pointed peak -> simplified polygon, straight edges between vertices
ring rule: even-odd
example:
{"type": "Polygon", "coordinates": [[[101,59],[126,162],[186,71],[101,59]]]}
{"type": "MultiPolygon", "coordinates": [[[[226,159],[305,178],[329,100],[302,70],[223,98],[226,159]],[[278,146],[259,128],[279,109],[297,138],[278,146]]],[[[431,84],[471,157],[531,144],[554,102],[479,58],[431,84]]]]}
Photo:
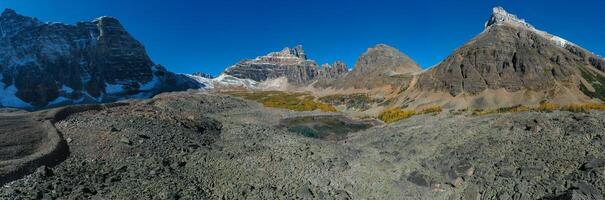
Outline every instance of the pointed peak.
{"type": "Polygon", "coordinates": [[[289,54],[291,51],[289,47],[287,47],[283,48],[280,52],[280,53],[285,54],[289,54]]]}
{"type": "Polygon", "coordinates": [[[276,52],[272,52],[264,56],[257,58],[257,60],[263,57],[268,58],[272,57],[273,58],[287,58],[296,59],[307,60],[307,57],[301,44],[293,48],[287,47],[284,48],[280,51],[276,52]]]}
{"type": "Polygon", "coordinates": [[[2,12],[1,16],[14,16],[18,15],[15,10],[8,8],[7,8],[2,12]]]}
{"type": "Polygon", "coordinates": [[[343,62],[345,61],[337,60],[332,64],[335,65],[347,65],[343,62]]]}
{"type": "Polygon", "coordinates": [[[94,23],[98,23],[102,24],[107,25],[111,24],[120,25],[120,21],[117,18],[109,16],[101,16],[92,21],[94,23]]]}
{"type": "Polygon", "coordinates": [[[520,26],[533,29],[534,27],[528,23],[524,20],[519,18],[515,15],[508,12],[502,7],[498,6],[499,7],[494,7],[492,10],[492,14],[489,20],[486,22],[485,27],[486,29],[491,26],[496,25],[508,24],[513,25],[520,26]]]}
{"type": "Polygon", "coordinates": [[[307,57],[304,50],[303,46],[299,44],[300,45],[295,46],[291,51],[290,53],[295,56],[305,60],[307,60],[307,57]]]}
{"type": "Polygon", "coordinates": [[[299,44],[297,45],[292,49],[296,50],[299,50],[304,51],[303,45],[299,44]]]}
{"type": "Polygon", "coordinates": [[[382,48],[380,49],[387,48],[393,48],[385,44],[381,43],[380,44],[376,44],[373,48],[382,48]]]}
{"type": "Polygon", "coordinates": [[[365,53],[368,54],[373,54],[381,52],[400,52],[399,50],[391,46],[381,43],[379,44],[377,44],[368,48],[365,53]]]}

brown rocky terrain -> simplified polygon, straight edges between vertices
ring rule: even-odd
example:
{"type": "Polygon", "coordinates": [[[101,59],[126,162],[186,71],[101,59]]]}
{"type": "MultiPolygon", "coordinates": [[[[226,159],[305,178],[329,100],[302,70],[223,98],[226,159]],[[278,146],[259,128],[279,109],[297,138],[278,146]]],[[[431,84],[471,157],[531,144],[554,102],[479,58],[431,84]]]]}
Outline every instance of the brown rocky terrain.
{"type": "Polygon", "coordinates": [[[337,140],[308,137],[291,131],[281,123],[286,119],[308,116],[325,119],[335,114],[316,112],[301,112],[264,108],[259,104],[221,95],[194,93],[174,93],[162,95],[151,100],[132,102],[90,110],[78,109],[53,124],[69,146],[69,157],[54,167],[41,167],[33,174],[0,187],[0,199],[248,199],[552,199],[602,199],[605,188],[605,145],[604,113],[600,111],[581,113],[561,112],[529,112],[475,116],[468,113],[453,113],[445,112],[435,115],[419,115],[396,123],[380,125],[339,136],[337,140]]]}
{"type": "Polygon", "coordinates": [[[422,91],[449,93],[453,97],[473,96],[475,102],[466,103],[469,107],[504,106],[511,106],[519,102],[494,102],[498,97],[506,94],[523,99],[528,99],[528,104],[544,101],[567,103],[588,101],[592,98],[603,98],[603,87],[602,58],[592,54],[572,43],[537,29],[501,8],[495,8],[493,13],[483,32],[455,51],[437,66],[420,75],[419,79],[415,87],[422,91]],[[493,94],[498,90],[503,94],[493,94]]]}
{"type": "Polygon", "coordinates": [[[412,76],[421,71],[420,67],[410,58],[398,50],[389,46],[383,44],[379,44],[369,49],[359,57],[352,71],[351,71],[339,79],[334,80],[331,84],[327,84],[322,87],[330,87],[338,89],[348,89],[346,88],[373,90],[386,87],[392,90],[402,90],[406,89],[412,76]]]}

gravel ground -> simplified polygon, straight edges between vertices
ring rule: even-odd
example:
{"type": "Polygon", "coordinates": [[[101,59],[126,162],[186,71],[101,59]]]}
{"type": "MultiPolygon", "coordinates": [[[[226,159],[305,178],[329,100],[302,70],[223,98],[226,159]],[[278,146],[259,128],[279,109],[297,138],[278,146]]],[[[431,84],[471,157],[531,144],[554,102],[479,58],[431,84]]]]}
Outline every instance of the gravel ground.
{"type": "Polygon", "coordinates": [[[221,95],[193,93],[170,93],[145,101],[135,101],[126,105],[73,114],[55,124],[69,146],[69,157],[62,163],[53,167],[40,167],[35,173],[0,188],[0,199],[470,199],[602,199],[605,188],[605,112],[579,113],[560,112],[544,113],[531,112],[480,116],[442,114],[417,116],[393,124],[379,125],[363,131],[350,134],[348,139],[337,141],[327,141],[301,136],[279,125],[283,118],[328,114],[320,112],[296,112],[277,109],[267,109],[256,103],[221,95]]]}

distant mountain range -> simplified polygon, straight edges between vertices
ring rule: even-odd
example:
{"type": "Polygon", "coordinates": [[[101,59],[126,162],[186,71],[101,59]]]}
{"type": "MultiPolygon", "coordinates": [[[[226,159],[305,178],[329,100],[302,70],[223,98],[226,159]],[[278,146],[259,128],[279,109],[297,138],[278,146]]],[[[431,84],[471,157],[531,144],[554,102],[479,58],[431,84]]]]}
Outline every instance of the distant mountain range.
{"type": "Polygon", "coordinates": [[[332,93],[372,93],[391,94],[396,106],[413,107],[436,104],[451,108],[476,108],[501,107],[548,102],[564,104],[595,101],[601,101],[605,96],[605,60],[581,47],[561,38],[538,29],[500,7],[495,7],[485,26],[484,31],[461,47],[457,49],[443,61],[434,67],[424,71],[410,58],[398,50],[383,44],[370,48],[360,56],[352,71],[340,70],[344,64],[335,65],[338,72],[324,80],[314,61],[308,60],[301,46],[273,53],[250,60],[245,60],[229,68],[212,82],[216,85],[234,85],[261,90],[279,88],[289,90],[293,88],[325,94],[322,90],[328,90],[332,93]],[[275,87],[276,83],[281,77],[285,79],[277,83],[282,87],[275,87]]]}
{"type": "Polygon", "coordinates": [[[395,48],[382,44],[370,48],[360,56],[352,70],[342,61],[320,65],[308,57],[301,45],[234,63],[216,78],[203,73],[188,75],[175,74],[152,62],[142,45],[131,36],[114,17],[102,17],[90,22],[83,22],[72,25],[57,23],[43,23],[34,18],[22,16],[11,10],[5,10],[0,17],[0,106],[34,109],[67,104],[105,102],[131,98],[146,98],[162,92],[201,88],[208,90],[265,90],[310,91],[321,95],[358,93],[377,94],[390,99],[390,106],[417,107],[427,105],[440,105],[446,108],[477,108],[498,107],[545,102],[566,103],[601,101],[605,96],[605,60],[581,47],[561,38],[540,30],[497,6],[485,25],[485,30],[455,51],[435,67],[423,71],[414,60],[395,48]]]}

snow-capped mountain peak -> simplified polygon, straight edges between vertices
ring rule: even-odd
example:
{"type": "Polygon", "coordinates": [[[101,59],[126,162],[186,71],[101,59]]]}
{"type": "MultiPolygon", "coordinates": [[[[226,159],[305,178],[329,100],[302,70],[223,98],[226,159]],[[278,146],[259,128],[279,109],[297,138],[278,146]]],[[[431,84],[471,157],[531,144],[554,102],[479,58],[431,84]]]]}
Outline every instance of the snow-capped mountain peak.
{"type": "Polygon", "coordinates": [[[518,18],[517,16],[508,12],[502,7],[494,7],[490,18],[485,24],[485,29],[488,30],[494,26],[505,25],[509,25],[522,28],[525,28],[535,32],[539,35],[549,40],[553,43],[563,48],[567,45],[572,45],[576,46],[576,45],[562,38],[537,29],[523,19],[518,18]]]}
{"type": "Polygon", "coordinates": [[[499,25],[507,23],[508,24],[517,25],[533,29],[534,27],[528,23],[523,19],[519,19],[516,15],[508,13],[503,7],[495,7],[489,20],[488,20],[485,25],[485,29],[493,25],[499,25]]]}

